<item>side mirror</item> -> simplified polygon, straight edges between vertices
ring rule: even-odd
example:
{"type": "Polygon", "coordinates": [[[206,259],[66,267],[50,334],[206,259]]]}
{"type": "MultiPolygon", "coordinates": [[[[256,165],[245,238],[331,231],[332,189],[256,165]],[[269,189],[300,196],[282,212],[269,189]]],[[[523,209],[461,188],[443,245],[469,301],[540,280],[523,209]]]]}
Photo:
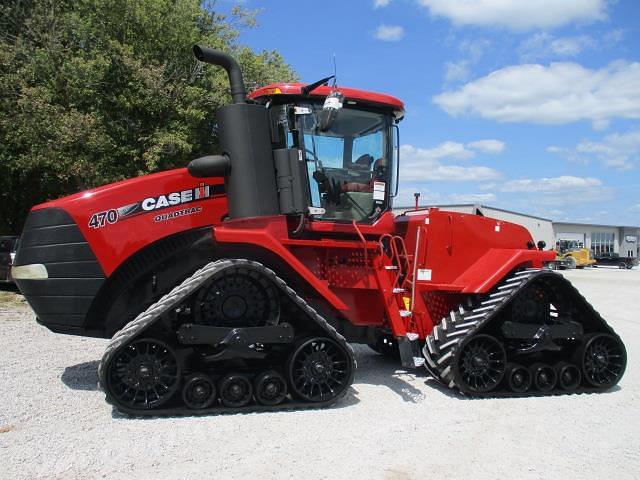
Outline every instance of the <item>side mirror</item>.
{"type": "Polygon", "coordinates": [[[318,127],[321,132],[325,132],[330,130],[336,119],[339,111],[343,106],[343,102],[344,98],[343,94],[336,90],[335,90],[326,98],[321,111],[318,116],[318,127]]]}

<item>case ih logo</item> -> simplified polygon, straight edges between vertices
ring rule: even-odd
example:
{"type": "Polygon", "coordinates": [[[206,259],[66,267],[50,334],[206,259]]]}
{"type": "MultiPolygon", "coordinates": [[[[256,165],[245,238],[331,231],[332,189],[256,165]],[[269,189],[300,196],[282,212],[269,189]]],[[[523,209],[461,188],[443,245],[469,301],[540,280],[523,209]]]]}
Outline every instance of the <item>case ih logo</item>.
{"type": "MultiPolygon", "coordinates": [[[[148,197],[141,201],[113,209],[96,213],[92,215],[88,225],[91,228],[101,228],[109,224],[113,224],[119,221],[150,212],[157,212],[164,209],[193,202],[205,200],[223,195],[225,191],[224,185],[208,185],[204,183],[200,183],[197,187],[180,191],[172,192],[154,197],[148,197]]],[[[161,221],[182,216],[186,214],[199,213],[203,208],[188,209],[190,213],[186,213],[187,208],[181,215],[154,215],[155,221],[161,221]]]]}

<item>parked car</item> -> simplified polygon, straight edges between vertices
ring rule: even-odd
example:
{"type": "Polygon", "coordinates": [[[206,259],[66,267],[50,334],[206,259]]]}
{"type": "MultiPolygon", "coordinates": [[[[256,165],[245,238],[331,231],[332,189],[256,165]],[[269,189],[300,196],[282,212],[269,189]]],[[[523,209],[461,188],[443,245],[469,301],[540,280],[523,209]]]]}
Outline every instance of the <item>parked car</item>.
{"type": "Polygon", "coordinates": [[[609,253],[605,254],[595,255],[596,264],[593,266],[613,266],[617,267],[621,269],[630,269],[634,266],[638,265],[638,261],[636,258],[628,257],[621,257],[616,253],[609,253]]]}
{"type": "Polygon", "coordinates": [[[12,282],[11,273],[11,267],[12,267],[18,242],[18,236],[0,236],[0,282],[6,283],[7,282],[12,282]]]}

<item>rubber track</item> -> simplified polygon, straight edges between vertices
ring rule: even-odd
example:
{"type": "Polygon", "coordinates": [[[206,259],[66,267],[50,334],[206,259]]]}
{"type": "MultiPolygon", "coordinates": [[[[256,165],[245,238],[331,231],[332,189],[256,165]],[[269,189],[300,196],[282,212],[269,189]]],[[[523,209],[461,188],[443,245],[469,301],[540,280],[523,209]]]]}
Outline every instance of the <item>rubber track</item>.
{"type": "Polygon", "coordinates": [[[209,263],[181,283],[140,314],[116,333],[107,347],[98,367],[99,385],[106,397],[106,401],[122,413],[134,416],[201,415],[215,413],[244,413],[328,407],[336,403],[349,391],[349,387],[353,381],[356,364],[353,349],[346,341],[325,319],[280,278],[271,270],[260,263],[244,259],[225,259],[209,263]],[[349,380],[349,385],[336,397],[325,402],[309,402],[287,401],[275,406],[265,406],[257,404],[236,408],[218,406],[205,409],[190,409],[186,407],[180,407],[168,409],[163,408],[146,410],[131,409],[121,406],[110,394],[107,389],[106,366],[117,353],[145,331],[164,314],[194,292],[216,274],[227,268],[235,266],[246,266],[259,270],[277,286],[287,297],[307,314],[309,320],[313,321],[324,331],[325,335],[342,345],[352,362],[352,374],[349,380]]]}
{"type": "Polygon", "coordinates": [[[454,366],[457,360],[457,355],[464,343],[478,333],[516,296],[529,284],[538,278],[551,275],[559,277],[575,296],[575,301],[582,301],[601,322],[602,330],[615,335],[613,330],[570,282],[560,275],[545,269],[528,269],[517,272],[503,280],[491,293],[486,295],[472,309],[471,300],[466,307],[461,305],[442,320],[426,339],[422,352],[426,360],[425,367],[430,375],[440,383],[465,395],[473,397],[513,397],[544,396],[561,394],[603,392],[607,389],[580,386],[574,390],[568,391],[557,388],[548,392],[541,392],[534,389],[521,393],[500,389],[504,382],[499,384],[497,389],[484,393],[464,391],[456,381],[454,366]]]}

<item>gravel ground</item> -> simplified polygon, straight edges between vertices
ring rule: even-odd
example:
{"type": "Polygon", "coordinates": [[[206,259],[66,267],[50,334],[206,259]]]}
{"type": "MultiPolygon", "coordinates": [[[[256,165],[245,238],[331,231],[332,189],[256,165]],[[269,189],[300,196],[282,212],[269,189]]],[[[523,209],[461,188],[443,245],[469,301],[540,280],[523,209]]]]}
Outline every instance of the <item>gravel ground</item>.
{"type": "Polygon", "coordinates": [[[385,479],[390,480],[459,478],[492,479],[638,478],[640,467],[640,418],[638,411],[640,372],[637,355],[640,348],[640,320],[635,306],[640,290],[640,271],[599,270],[571,271],[566,274],[625,340],[629,358],[627,373],[617,388],[602,394],[514,399],[467,400],[434,386],[426,374],[406,372],[364,347],[356,346],[358,369],[352,390],[338,406],[326,410],[178,418],[129,419],[113,411],[97,388],[97,365],[107,341],[56,335],[37,325],[29,308],[5,301],[0,306],[0,478],[12,479],[227,478],[385,479]]]}

